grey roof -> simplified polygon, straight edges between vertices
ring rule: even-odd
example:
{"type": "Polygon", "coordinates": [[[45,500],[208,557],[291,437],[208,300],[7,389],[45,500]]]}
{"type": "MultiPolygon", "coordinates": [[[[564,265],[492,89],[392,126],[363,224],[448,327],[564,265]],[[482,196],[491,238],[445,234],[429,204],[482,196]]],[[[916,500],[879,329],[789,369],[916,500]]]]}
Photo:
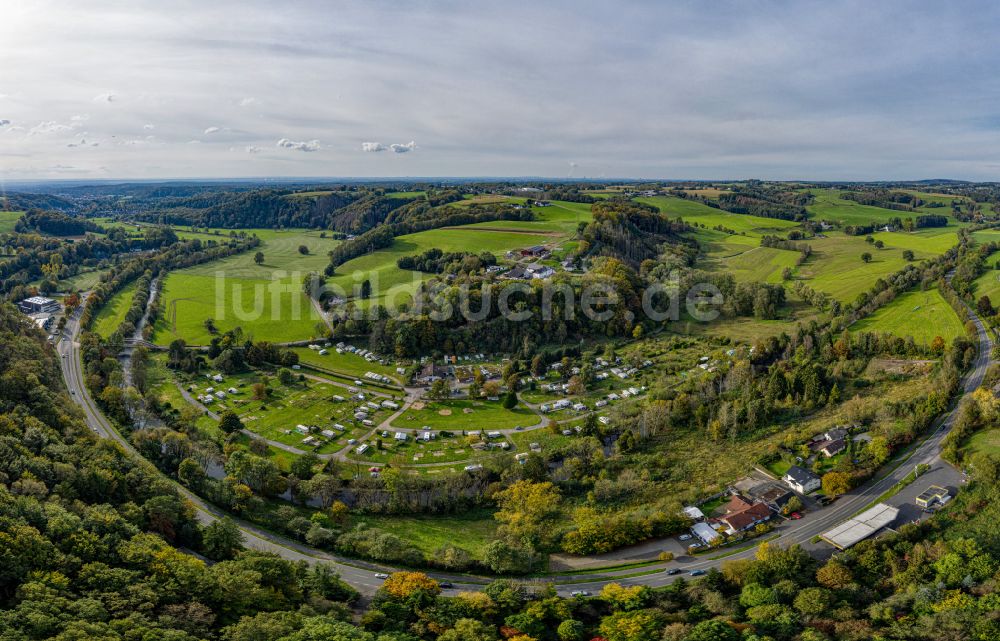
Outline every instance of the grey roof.
{"type": "Polygon", "coordinates": [[[797,465],[792,465],[786,472],[785,476],[794,482],[799,485],[804,485],[809,482],[814,480],[818,480],[819,477],[807,470],[797,465]]]}
{"type": "Polygon", "coordinates": [[[822,534],[823,539],[840,549],[845,549],[874,534],[894,521],[899,512],[898,508],[893,507],[883,503],[879,503],[868,510],[822,534]]]}

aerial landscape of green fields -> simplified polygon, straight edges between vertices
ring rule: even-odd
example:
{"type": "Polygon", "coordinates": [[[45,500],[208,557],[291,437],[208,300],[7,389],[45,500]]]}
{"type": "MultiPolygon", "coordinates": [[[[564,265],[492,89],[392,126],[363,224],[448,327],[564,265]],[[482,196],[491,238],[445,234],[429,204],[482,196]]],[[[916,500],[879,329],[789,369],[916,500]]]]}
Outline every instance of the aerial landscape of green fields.
{"type": "Polygon", "coordinates": [[[0,641],[990,641],[1000,639],[1000,202],[995,34],[1000,8],[984,2],[694,4],[681,2],[403,3],[365,2],[59,3],[44,1],[5,6],[0,30],[0,440],[0,641]]]}

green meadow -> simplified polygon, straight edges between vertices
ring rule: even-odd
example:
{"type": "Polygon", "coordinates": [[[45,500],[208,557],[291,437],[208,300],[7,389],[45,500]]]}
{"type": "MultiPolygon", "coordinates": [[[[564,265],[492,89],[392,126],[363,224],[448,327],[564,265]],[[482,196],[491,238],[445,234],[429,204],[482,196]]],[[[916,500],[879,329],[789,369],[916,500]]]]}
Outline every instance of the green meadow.
{"type": "Polygon", "coordinates": [[[940,336],[948,342],[964,334],[963,322],[935,287],[924,291],[916,290],[905,292],[872,314],[851,326],[851,332],[879,332],[890,333],[903,337],[911,337],[918,343],[929,344],[935,336],[940,336]]]}
{"type": "Polygon", "coordinates": [[[21,216],[23,212],[4,211],[0,211],[0,233],[8,233],[13,232],[17,221],[21,216]]]}
{"type": "Polygon", "coordinates": [[[164,345],[179,337],[194,345],[207,345],[213,336],[205,326],[205,319],[212,318],[218,330],[223,332],[239,326],[255,339],[282,342],[307,339],[318,334],[316,325],[321,319],[302,290],[302,278],[311,271],[322,271],[329,262],[327,254],[339,241],[320,237],[318,232],[267,230],[256,230],[263,241],[260,250],[266,259],[260,266],[254,262],[255,249],[225,259],[172,272],[164,279],[161,296],[162,315],[155,325],[154,342],[164,345]],[[303,256],[297,249],[301,245],[308,247],[309,253],[303,256]]]}
{"type": "Polygon", "coordinates": [[[499,256],[511,249],[553,242],[553,236],[542,233],[527,233],[499,228],[495,223],[490,223],[487,229],[472,226],[438,229],[397,237],[391,246],[351,260],[337,268],[337,273],[327,281],[331,287],[338,287],[350,297],[366,278],[371,281],[373,288],[373,299],[390,306],[407,302],[421,281],[426,279],[429,275],[412,271],[399,269],[396,263],[399,258],[420,253],[432,248],[438,248],[445,252],[471,251],[478,252],[489,251],[499,256]]]}
{"type": "Polygon", "coordinates": [[[105,338],[113,334],[124,320],[133,300],[137,290],[137,283],[133,281],[113,296],[99,311],[92,324],[92,331],[105,338]]]}
{"type": "Polygon", "coordinates": [[[733,231],[758,237],[768,234],[777,234],[798,226],[797,222],[778,219],[731,213],[705,205],[699,202],[671,196],[636,197],[636,201],[652,205],[671,218],[681,217],[687,223],[703,225],[709,228],[721,226],[733,231]]]}

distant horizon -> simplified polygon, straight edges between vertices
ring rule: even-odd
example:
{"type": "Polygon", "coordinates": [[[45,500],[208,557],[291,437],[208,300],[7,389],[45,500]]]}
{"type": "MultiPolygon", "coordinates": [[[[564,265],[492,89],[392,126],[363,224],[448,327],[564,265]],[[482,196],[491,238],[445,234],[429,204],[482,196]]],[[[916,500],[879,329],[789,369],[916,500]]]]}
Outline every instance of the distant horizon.
{"type": "Polygon", "coordinates": [[[722,0],[707,10],[701,2],[624,0],[613,5],[589,2],[401,3],[376,0],[361,3],[290,0],[279,9],[261,0],[124,4],[107,0],[73,3],[39,0],[6,7],[1,25],[0,180],[15,182],[55,179],[106,180],[239,179],[270,176],[487,177],[507,176],[605,180],[623,176],[638,179],[716,180],[734,175],[784,181],[789,176],[811,176],[810,182],[881,182],[917,175],[958,176],[967,181],[1000,181],[1000,49],[993,44],[1000,5],[979,0],[950,3],[846,0],[755,4],[722,0]]]}

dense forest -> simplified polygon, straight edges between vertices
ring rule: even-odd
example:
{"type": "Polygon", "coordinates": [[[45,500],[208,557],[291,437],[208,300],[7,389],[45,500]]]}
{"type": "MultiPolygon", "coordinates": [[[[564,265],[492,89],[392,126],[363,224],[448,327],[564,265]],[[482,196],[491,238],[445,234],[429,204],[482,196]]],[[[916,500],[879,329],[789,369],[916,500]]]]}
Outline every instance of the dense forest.
{"type": "Polygon", "coordinates": [[[88,232],[101,233],[106,231],[99,225],[83,217],[72,216],[56,211],[29,210],[19,218],[15,230],[20,233],[27,233],[38,232],[58,236],[79,236],[88,232]]]}

